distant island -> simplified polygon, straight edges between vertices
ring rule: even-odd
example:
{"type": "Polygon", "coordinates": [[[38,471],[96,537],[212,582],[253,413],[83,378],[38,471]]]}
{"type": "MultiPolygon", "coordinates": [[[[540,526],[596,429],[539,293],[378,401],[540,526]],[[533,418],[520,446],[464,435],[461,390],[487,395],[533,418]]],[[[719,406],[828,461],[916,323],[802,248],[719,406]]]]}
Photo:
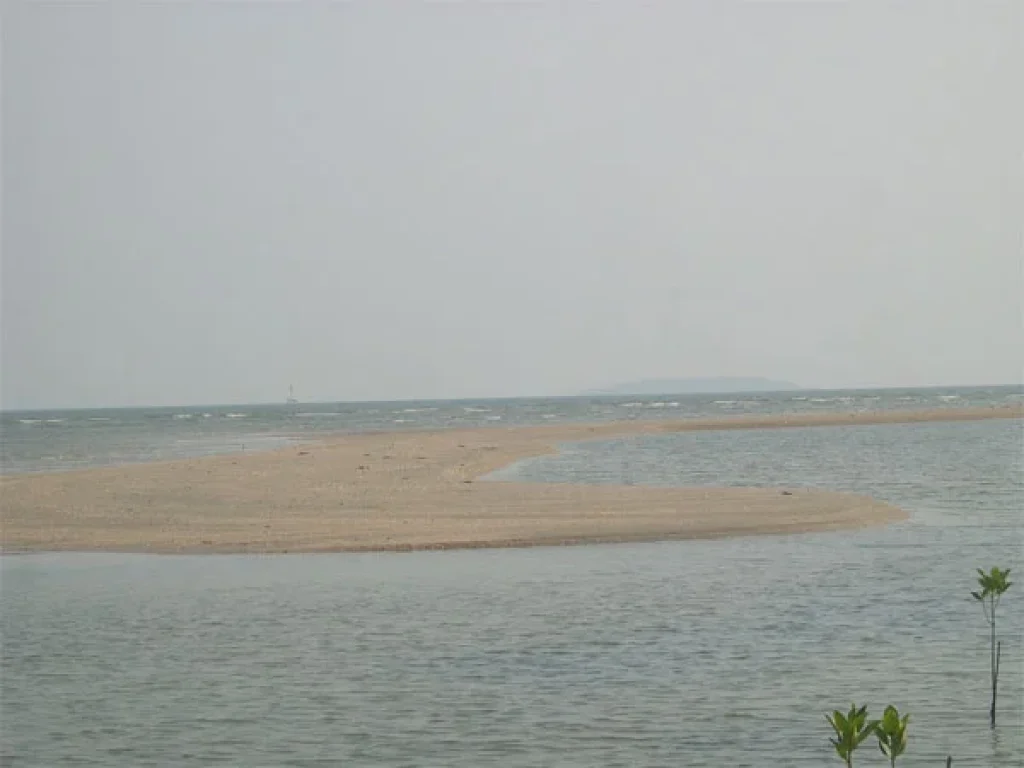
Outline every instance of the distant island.
{"type": "Polygon", "coordinates": [[[606,389],[586,391],[584,395],[650,395],[751,392],[764,392],[798,390],[800,386],[792,382],[759,378],[722,377],[714,378],[660,379],[623,383],[606,389]]]}

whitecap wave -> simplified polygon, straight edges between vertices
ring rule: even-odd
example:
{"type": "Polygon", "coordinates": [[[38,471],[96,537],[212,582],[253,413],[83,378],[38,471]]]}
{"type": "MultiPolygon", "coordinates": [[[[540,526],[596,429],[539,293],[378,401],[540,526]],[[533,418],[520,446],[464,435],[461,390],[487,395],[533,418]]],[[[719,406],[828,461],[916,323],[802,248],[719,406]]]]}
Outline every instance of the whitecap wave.
{"type": "Polygon", "coordinates": [[[297,416],[307,418],[317,418],[340,417],[344,416],[345,414],[334,412],[300,412],[295,415],[297,416]]]}
{"type": "Polygon", "coordinates": [[[834,402],[836,398],[810,398],[809,401],[816,403],[827,403],[834,402]]]}
{"type": "Polygon", "coordinates": [[[641,402],[628,402],[619,404],[619,407],[628,408],[635,408],[642,407],[644,404],[641,402]]]}
{"type": "Polygon", "coordinates": [[[50,419],[46,419],[46,424],[58,424],[66,422],[66,419],[62,418],[52,418],[50,419]]]}
{"type": "Polygon", "coordinates": [[[541,418],[546,419],[552,419],[557,418],[557,414],[542,414],[541,418]]]}
{"type": "Polygon", "coordinates": [[[936,399],[947,402],[961,399],[959,395],[938,395],[936,399]]]}
{"type": "Polygon", "coordinates": [[[178,413],[173,415],[173,419],[188,419],[192,418],[195,414],[187,413],[178,413]]]}
{"type": "Polygon", "coordinates": [[[249,414],[245,413],[225,413],[225,418],[237,419],[240,418],[247,418],[249,414]]]}
{"type": "Polygon", "coordinates": [[[491,415],[493,416],[489,416],[485,417],[485,420],[490,421],[497,421],[502,419],[503,417],[500,415],[491,415]]]}
{"type": "Polygon", "coordinates": [[[398,418],[393,420],[394,423],[407,423],[410,421],[407,419],[398,418]]]}
{"type": "Polygon", "coordinates": [[[423,407],[421,408],[405,408],[400,411],[396,411],[396,413],[410,413],[431,412],[439,409],[435,407],[423,407]]]}
{"type": "Polygon", "coordinates": [[[88,420],[94,422],[104,422],[112,420],[108,417],[89,417],[88,420]]]}
{"type": "Polygon", "coordinates": [[[464,406],[463,408],[464,412],[471,413],[479,413],[490,412],[491,409],[488,408],[464,406]]]}
{"type": "Polygon", "coordinates": [[[738,401],[734,400],[716,400],[712,403],[719,405],[728,405],[726,406],[736,405],[738,401]]]}
{"type": "Polygon", "coordinates": [[[20,424],[31,425],[38,424],[43,421],[40,419],[19,419],[20,424]]]}

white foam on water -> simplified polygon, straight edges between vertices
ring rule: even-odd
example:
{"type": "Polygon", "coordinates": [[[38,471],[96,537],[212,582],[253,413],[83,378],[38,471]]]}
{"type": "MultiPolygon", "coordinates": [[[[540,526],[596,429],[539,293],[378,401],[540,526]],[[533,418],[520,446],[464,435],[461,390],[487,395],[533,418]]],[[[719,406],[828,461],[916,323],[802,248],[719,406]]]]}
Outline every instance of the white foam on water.
{"type": "Polygon", "coordinates": [[[959,395],[938,395],[937,398],[938,400],[947,401],[952,401],[956,400],[961,399],[959,395]]]}
{"type": "Polygon", "coordinates": [[[790,399],[794,401],[806,401],[808,398],[805,396],[794,396],[790,398],[790,399]]]}
{"type": "Polygon", "coordinates": [[[46,419],[46,423],[49,424],[56,424],[63,423],[67,420],[66,419],[60,418],[55,418],[51,419],[46,419]]]}
{"type": "Polygon", "coordinates": [[[212,414],[208,413],[203,413],[202,416],[204,418],[211,418],[212,416],[212,414]]]}
{"type": "Polygon", "coordinates": [[[667,403],[668,408],[669,407],[675,408],[680,407],[680,403],[678,402],[671,402],[667,403]]]}
{"type": "Polygon", "coordinates": [[[394,423],[407,423],[410,421],[407,419],[397,418],[399,419],[393,419],[394,423]]]}
{"type": "Polygon", "coordinates": [[[188,413],[177,413],[179,414],[174,414],[173,419],[188,419],[192,418],[194,414],[188,413]]]}
{"type": "Polygon", "coordinates": [[[503,417],[500,415],[491,415],[493,416],[489,416],[485,417],[485,420],[490,421],[497,421],[502,419],[503,417]]]}
{"type": "Polygon", "coordinates": [[[557,417],[557,415],[555,414],[543,414],[540,418],[547,419],[553,419],[557,417]]]}
{"type": "Polygon", "coordinates": [[[834,402],[836,398],[810,398],[808,401],[818,403],[825,403],[834,402]]]}
{"type": "Polygon", "coordinates": [[[490,412],[491,409],[487,408],[483,408],[464,406],[463,408],[464,412],[471,413],[479,413],[490,412]]]}
{"type": "Polygon", "coordinates": [[[738,401],[732,400],[716,400],[712,402],[717,405],[721,405],[728,406],[736,405],[738,401]]]}
{"type": "Polygon", "coordinates": [[[406,408],[399,411],[394,411],[397,413],[408,413],[431,412],[439,409],[436,407],[423,407],[421,408],[406,408]]]}
{"type": "Polygon", "coordinates": [[[337,412],[300,412],[295,415],[300,417],[309,418],[341,417],[345,415],[337,412]]]}
{"type": "Polygon", "coordinates": [[[102,422],[108,421],[112,420],[108,417],[89,417],[88,419],[89,421],[98,422],[102,422]]]}
{"type": "Polygon", "coordinates": [[[31,425],[38,424],[43,421],[39,419],[19,419],[20,424],[31,425]]]}
{"type": "Polygon", "coordinates": [[[249,414],[243,413],[227,413],[224,418],[230,418],[234,419],[241,418],[247,418],[249,414]]]}
{"type": "Polygon", "coordinates": [[[619,407],[628,408],[633,408],[642,407],[644,404],[641,402],[628,402],[619,404],[619,407]]]}

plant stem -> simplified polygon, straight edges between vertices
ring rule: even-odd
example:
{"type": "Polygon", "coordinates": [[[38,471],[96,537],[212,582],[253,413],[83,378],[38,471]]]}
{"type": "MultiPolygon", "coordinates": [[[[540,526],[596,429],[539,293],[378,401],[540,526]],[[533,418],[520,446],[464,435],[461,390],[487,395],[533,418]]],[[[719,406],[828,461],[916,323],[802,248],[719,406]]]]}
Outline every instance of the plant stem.
{"type": "Polygon", "coordinates": [[[996,709],[997,691],[998,677],[1001,653],[1001,642],[996,644],[995,661],[992,684],[992,700],[990,712],[990,717],[991,727],[995,728],[996,720],[996,709]]]}
{"type": "Polygon", "coordinates": [[[991,674],[992,696],[990,711],[990,727],[994,728],[996,720],[996,706],[997,684],[998,669],[996,635],[996,621],[994,597],[990,598],[991,603],[990,624],[991,631],[990,638],[990,664],[991,674]]]}

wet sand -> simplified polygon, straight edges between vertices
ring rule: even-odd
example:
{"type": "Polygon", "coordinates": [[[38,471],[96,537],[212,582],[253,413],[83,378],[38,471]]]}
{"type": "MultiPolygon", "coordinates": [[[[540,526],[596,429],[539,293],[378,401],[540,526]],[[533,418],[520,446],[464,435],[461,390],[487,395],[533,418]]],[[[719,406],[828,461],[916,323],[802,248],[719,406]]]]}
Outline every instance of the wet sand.
{"type": "Polygon", "coordinates": [[[856,528],[904,519],[906,512],[864,496],[806,489],[708,488],[657,488],[508,482],[478,479],[517,460],[555,452],[559,443],[691,430],[743,429],[1021,418],[1024,408],[1011,408],[815,414],[646,422],[640,421],[341,436],[313,444],[264,453],[210,457],[43,475],[0,477],[3,552],[96,551],[171,553],[257,553],[409,550],[575,544],[789,533],[856,528]]]}

